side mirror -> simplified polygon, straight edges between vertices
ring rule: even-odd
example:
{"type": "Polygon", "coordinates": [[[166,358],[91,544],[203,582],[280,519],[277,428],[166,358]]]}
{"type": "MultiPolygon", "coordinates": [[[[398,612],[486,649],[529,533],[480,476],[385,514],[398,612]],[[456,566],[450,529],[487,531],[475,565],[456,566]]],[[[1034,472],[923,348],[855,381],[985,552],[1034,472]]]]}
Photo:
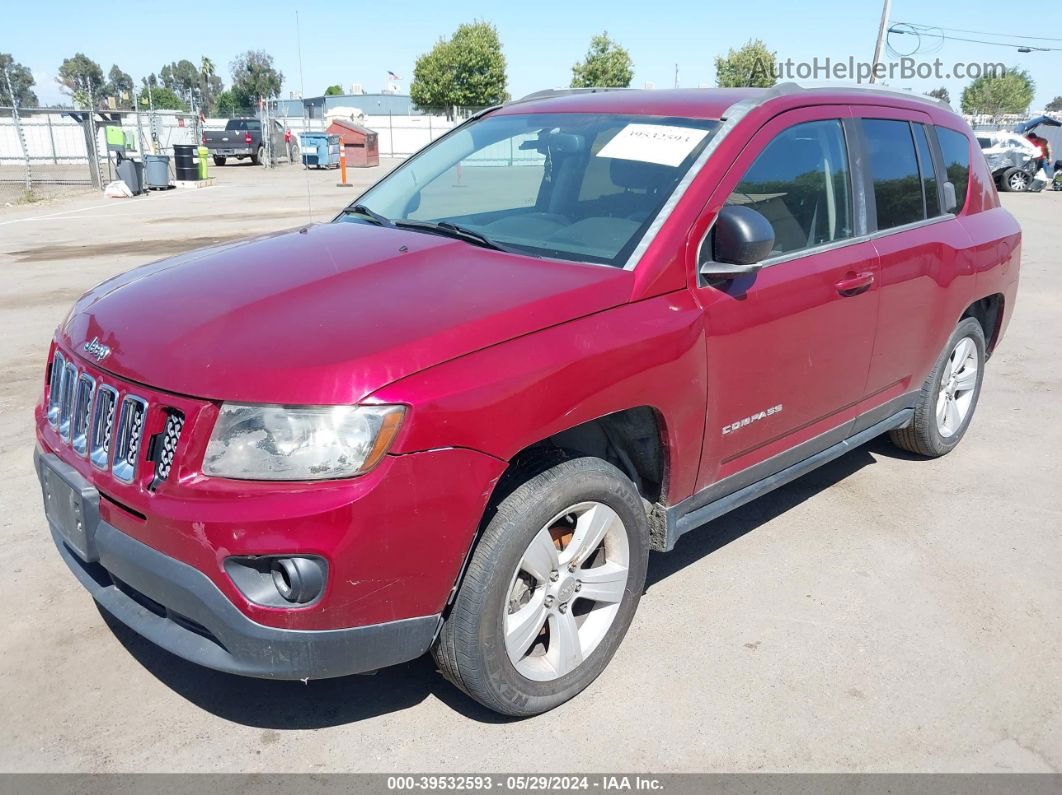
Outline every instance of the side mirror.
{"type": "Polygon", "coordinates": [[[727,205],[720,210],[711,234],[706,237],[700,253],[700,271],[703,275],[722,277],[755,272],[774,249],[775,235],[770,222],[759,212],[749,207],[737,205],[727,205]]]}
{"type": "Polygon", "coordinates": [[[944,205],[944,211],[948,213],[952,213],[958,208],[958,203],[955,186],[952,182],[947,181],[943,183],[944,205]]]}

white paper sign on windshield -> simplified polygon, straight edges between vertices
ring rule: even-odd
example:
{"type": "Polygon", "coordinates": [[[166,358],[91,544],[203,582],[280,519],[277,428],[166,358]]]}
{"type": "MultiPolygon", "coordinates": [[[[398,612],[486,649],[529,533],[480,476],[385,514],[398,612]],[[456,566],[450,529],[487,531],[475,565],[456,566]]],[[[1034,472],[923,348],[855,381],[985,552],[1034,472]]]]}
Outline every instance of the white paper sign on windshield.
{"type": "Polygon", "coordinates": [[[646,162],[675,167],[679,165],[702,140],[707,134],[706,130],[685,127],[651,124],[631,123],[614,136],[597,154],[596,156],[646,162]]]}

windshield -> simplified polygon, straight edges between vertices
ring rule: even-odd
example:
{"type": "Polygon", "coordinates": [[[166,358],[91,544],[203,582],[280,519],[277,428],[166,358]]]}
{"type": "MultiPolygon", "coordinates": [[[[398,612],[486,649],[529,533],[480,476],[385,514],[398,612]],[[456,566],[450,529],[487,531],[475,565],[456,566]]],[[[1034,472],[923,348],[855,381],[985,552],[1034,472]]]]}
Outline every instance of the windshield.
{"type": "Polygon", "coordinates": [[[430,233],[433,225],[455,226],[499,248],[547,257],[622,266],[674,189],[719,125],[716,121],[684,118],[588,114],[489,115],[460,128],[407,161],[356,201],[359,211],[346,213],[336,221],[379,223],[381,218],[430,233]]]}

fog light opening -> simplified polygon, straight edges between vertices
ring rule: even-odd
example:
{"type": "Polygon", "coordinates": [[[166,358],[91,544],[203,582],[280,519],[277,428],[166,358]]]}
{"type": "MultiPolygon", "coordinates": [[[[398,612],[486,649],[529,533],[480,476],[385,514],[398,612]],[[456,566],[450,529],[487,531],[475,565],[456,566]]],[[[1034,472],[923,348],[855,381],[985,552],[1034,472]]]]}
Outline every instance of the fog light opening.
{"type": "Polygon", "coordinates": [[[315,556],[263,556],[230,557],[225,561],[224,568],[240,592],[252,603],[269,607],[299,607],[306,606],[319,600],[325,590],[328,574],[328,566],[323,558],[315,556]]]}
{"type": "Polygon", "coordinates": [[[281,597],[288,602],[302,604],[313,601],[321,592],[323,585],[323,578],[321,570],[316,561],[306,558],[274,558],[270,570],[273,583],[281,597]]]}

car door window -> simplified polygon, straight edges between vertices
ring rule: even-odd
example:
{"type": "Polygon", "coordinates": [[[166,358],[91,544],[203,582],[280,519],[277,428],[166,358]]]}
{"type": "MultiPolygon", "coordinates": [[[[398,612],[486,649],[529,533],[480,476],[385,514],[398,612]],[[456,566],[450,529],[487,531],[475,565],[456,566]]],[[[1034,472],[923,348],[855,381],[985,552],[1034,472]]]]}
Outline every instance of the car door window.
{"type": "Polygon", "coordinates": [[[966,198],[969,180],[970,164],[970,146],[968,138],[962,133],[945,128],[937,127],[937,135],[943,157],[947,180],[953,184],[958,204],[954,211],[957,215],[963,208],[966,198]]]}
{"type": "Polygon", "coordinates": [[[911,127],[907,121],[879,119],[862,119],[862,126],[868,150],[868,159],[876,205],[877,230],[884,230],[923,220],[925,213],[923,193],[911,127]]]}
{"type": "Polygon", "coordinates": [[[922,124],[914,124],[912,127],[914,134],[925,201],[926,217],[931,218],[939,216],[941,212],[936,173],[925,128],[922,124]]]}
{"type": "Polygon", "coordinates": [[[764,215],[774,228],[775,238],[773,257],[853,237],[853,218],[849,169],[843,129],[840,120],[822,120],[795,125],[776,136],[757,157],[727,200],[727,204],[748,206],[764,215]]]}

